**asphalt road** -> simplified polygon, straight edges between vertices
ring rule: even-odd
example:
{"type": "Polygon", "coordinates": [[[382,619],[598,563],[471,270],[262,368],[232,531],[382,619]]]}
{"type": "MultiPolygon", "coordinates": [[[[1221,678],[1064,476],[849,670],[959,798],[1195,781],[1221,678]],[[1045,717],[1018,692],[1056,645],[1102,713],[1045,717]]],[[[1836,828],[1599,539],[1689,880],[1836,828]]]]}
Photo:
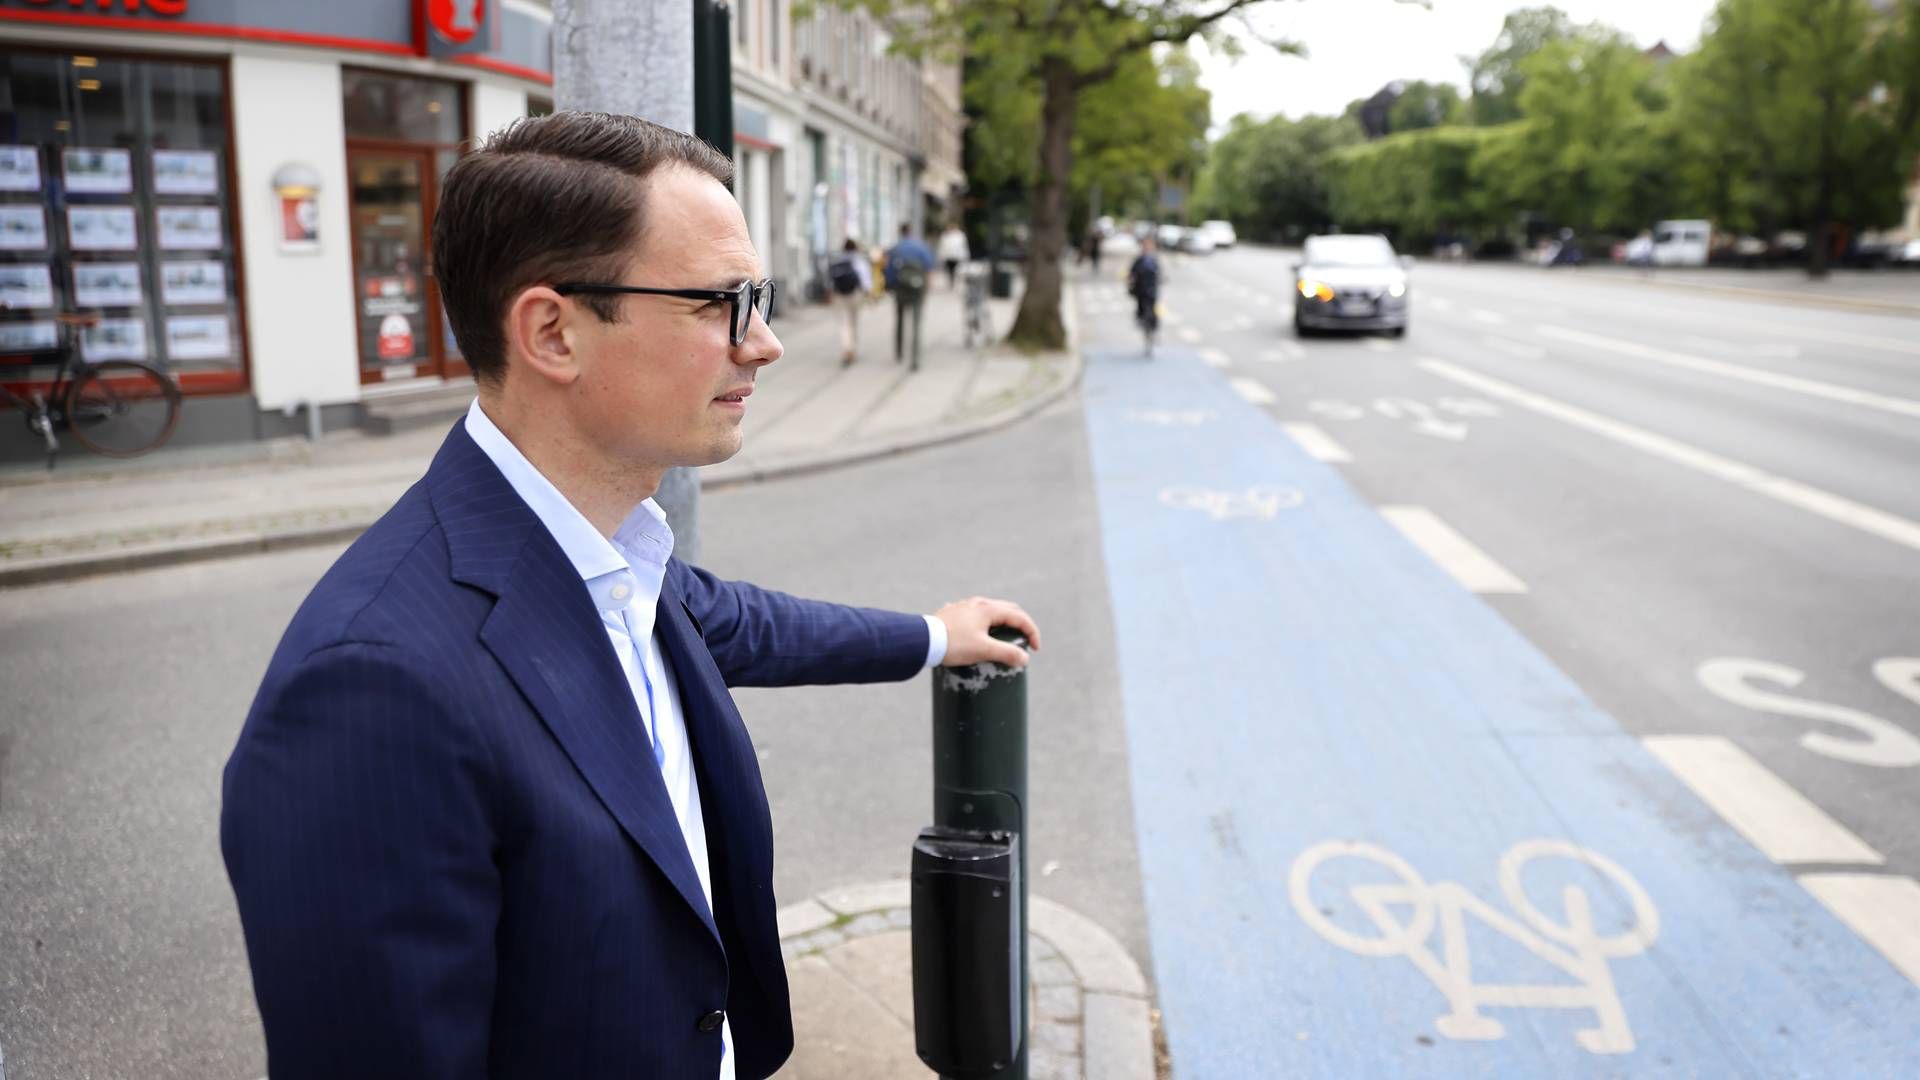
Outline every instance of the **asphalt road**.
{"type": "MultiPolygon", "coordinates": [[[[1531,268],[1419,266],[1409,334],[1296,339],[1290,324],[1290,253],[1245,249],[1172,262],[1160,350],[1144,361],[1117,283],[1083,281],[1079,293],[1093,359],[1087,390],[1124,673],[1134,627],[1192,615],[1285,649],[1235,698],[1230,670],[1188,689],[1188,707],[1262,708],[1288,735],[1239,731],[1240,753],[1288,760],[1319,737],[1353,742],[1321,763],[1337,778],[1318,807],[1278,763],[1265,771],[1276,797],[1221,762],[1178,776],[1141,751],[1153,728],[1130,718],[1136,806],[1178,812],[1206,792],[1248,786],[1161,843],[1141,822],[1146,891],[1175,1061],[1191,1075],[1223,1075],[1238,1062],[1319,1075],[1479,1071],[1568,1074],[1635,1073],[1906,1075],[1920,1027],[1920,885],[1920,533],[1920,320],[1837,312],[1531,268]],[[1223,984],[1190,924],[1210,911],[1189,895],[1227,892],[1265,859],[1314,868],[1313,840],[1391,848],[1434,881],[1413,850],[1448,868],[1528,835],[1478,836],[1460,815],[1490,828],[1550,828],[1637,877],[1666,926],[1634,948],[1699,972],[1627,992],[1633,960],[1614,961],[1629,1049],[1583,1050],[1565,1020],[1534,1041],[1432,1021],[1475,985],[1522,979],[1485,958],[1469,974],[1438,952],[1418,971],[1409,943],[1447,899],[1358,875],[1348,903],[1310,874],[1306,893],[1336,928],[1298,934],[1304,916],[1252,900],[1236,915],[1253,935],[1287,943],[1270,962],[1288,973],[1271,983],[1244,946],[1211,959],[1250,968],[1244,987],[1223,984]],[[1158,529],[1201,560],[1237,562],[1215,601],[1132,587],[1141,531],[1158,529]],[[1759,925],[1738,945],[1673,915],[1683,894],[1697,911],[1724,901],[1731,917],[1781,921],[1777,940],[1759,925]],[[1360,719],[1374,694],[1420,703],[1372,733],[1360,719]],[[1392,756],[1450,718],[1461,726],[1417,765],[1392,756]],[[1855,993],[1822,1016],[1794,995],[1852,980],[1855,993]],[[1161,520],[1168,506],[1211,512],[1210,532],[1177,533],[1161,520]],[[1390,965],[1403,971],[1364,1003],[1347,979],[1390,965]],[[1339,929],[1376,952],[1315,963],[1339,929]],[[1312,666],[1287,661],[1350,629],[1356,637],[1312,666]],[[1366,612],[1372,626],[1349,629],[1314,603],[1366,612]],[[1322,561],[1312,576],[1271,565],[1305,550],[1322,561]],[[1434,577],[1453,581],[1472,606],[1422,592],[1434,577]],[[1173,954],[1205,970],[1186,1001],[1173,954]],[[1235,590],[1276,592],[1267,606],[1236,607],[1235,590]],[[1538,748],[1578,746],[1586,758],[1544,761],[1538,748]],[[1732,951],[1789,954],[1750,969],[1732,951]],[[1263,1020],[1283,1030],[1267,1040],[1237,1034],[1263,1020]],[[1419,575],[1398,558],[1411,545],[1429,565],[1419,575]],[[1322,836],[1293,828],[1325,809],[1322,836]],[[1357,654],[1379,666],[1343,681],[1357,654]],[[1250,845],[1246,818],[1274,823],[1250,845]],[[1456,710],[1443,697],[1461,688],[1474,700],[1456,710]]],[[[1490,865],[1450,878],[1489,902],[1501,893],[1490,865]]],[[[1510,1005],[1538,1031],[1555,1005],[1521,990],[1510,1005]]],[[[1289,889],[1284,864],[1261,899],[1289,889]]],[[[1632,899],[1616,878],[1592,889],[1632,899]]]]}

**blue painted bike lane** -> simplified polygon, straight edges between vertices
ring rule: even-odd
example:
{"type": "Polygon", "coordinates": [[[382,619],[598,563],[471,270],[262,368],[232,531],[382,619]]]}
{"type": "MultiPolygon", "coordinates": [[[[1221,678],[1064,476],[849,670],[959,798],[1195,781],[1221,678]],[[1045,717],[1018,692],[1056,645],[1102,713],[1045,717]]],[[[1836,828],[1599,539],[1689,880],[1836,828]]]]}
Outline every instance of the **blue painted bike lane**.
{"type": "Polygon", "coordinates": [[[1280,428],[1182,349],[1155,359],[1090,352],[1084,396],[1114,612],[1136,818],[1156,979],[1176,1075],[1184,1080],[1251,1077],[1498,1076],[1920,1076],[1920,990],[1720,820],[1531,644],[1412,546],[1330,468],[1302,454],[1280,428]]]}

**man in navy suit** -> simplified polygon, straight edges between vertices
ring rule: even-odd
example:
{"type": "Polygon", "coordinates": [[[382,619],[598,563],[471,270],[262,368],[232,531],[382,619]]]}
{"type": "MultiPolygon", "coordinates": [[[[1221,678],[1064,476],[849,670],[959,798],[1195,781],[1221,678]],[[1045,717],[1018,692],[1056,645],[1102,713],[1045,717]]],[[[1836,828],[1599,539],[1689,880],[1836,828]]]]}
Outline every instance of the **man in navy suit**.
{"type": "Polygon", "coordinates": [[[722,579],[672,558],[672,531],[651,499],[666,468],[721,462],[741,448],[740,422],[758,370],[782,354],[766,321],[772,293],[729,189],[730,163],[698,140],[633,118],[561,112],[515,124],[449,170],[434,227],[434,268],[443,306],[480,391],[422,479],[331,568],[301,607],[277,650],[225,773],[221,842],[242,920],[274,1078],[304,1077],[767,1077],[789,1056],[794,1038],[774,911],[771,822],[754,750],[728,687],[903,680],[934,664],[1025,663],[1025,652],[989,637],[996,624],[1039,635],[1017,605],[975,597],[924,617],[809,601],[722,579]]]}

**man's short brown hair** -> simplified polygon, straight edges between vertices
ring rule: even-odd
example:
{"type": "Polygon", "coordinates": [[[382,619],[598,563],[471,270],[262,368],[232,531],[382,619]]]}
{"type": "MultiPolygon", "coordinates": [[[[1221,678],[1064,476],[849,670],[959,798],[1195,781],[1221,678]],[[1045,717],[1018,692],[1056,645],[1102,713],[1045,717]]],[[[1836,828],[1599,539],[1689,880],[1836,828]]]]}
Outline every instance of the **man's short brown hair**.
{"type": "MultiPolygon", "coordinates": [[[[631,116],[570,111],[519,120],[489,137],[483,147],[462,157],[445,176],[433,227],[433,270],[445,314],[465,359],[479,381],[497,384],[506,369],[504,319],[508,303],[527,286],[573,280],[615,282],[627,271],[634,246],[644,232],[644,180],[659,167],[676,163],[731,184],[732,163],[699,138],[631,116]]],[[[581,297],[606,322],[618,318],[613,296],[581,297]]]]}

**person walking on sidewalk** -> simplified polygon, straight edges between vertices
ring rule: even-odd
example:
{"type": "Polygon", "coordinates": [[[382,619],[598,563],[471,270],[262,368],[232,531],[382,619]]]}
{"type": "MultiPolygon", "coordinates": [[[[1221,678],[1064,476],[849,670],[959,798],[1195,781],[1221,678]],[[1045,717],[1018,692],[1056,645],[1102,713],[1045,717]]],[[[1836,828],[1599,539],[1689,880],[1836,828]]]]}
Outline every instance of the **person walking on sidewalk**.
{"type": "Polygon", "coordinates": [[[829,265],[828,277],[832,288],[833,304],[839,309],[841,320],[842,366],[850,366],[857,357],[859,315],[872,290],[872,276],[869,263],[856,240],[849,238],[844,241],[842,252],[829,265]]]}
{"type": "Polygon", "coordinates": [[[936,664],[1025,663],[1023,650],[988,636],[996,624],[1039,635],[1018,605],[975,597],[921,616],[807,600],[720,578],[673,556],[673,532],[652,497],[666,469],[720,462],[741,449],[741,419],[758,372],[783,352],[766,320],[772,292],[728,184],[732,164],[697,138],[632,117],[565,112],[514,122],[448,170],[432,232],[441,301],[479,392],[422,479],[342,555],[302,604],[275,652],[224,774],[220,841],[238,907],[274,1078],[766,1078],[793,1050],[790,1003],[776,924],[771,820],[755,750],[728,687],[898,681],[936,664]]]}
{"type": "Polygon", "coordinates": [[[1127,277],[1128,292],[1136,301],[1135,321],[1144,336],[1146,355],[1151,356],[1159,322],[1157,301],[1161,282],[1161,270],[1155,238],[1150,235],[1141,239],[1141,250],[1130,266],[1127,277]]]}
{"type": "Polygon", "coordinates": [[[911,225],[904,223],[899,226],[899,241],[888,251],[884,273],[884,280],[895,301],[895,358],[897,363],[908,357],[904,341],[906,324],[910,317],[912,326],[911,338],[910,369],[917,371],[920,365],[922,316],[927,285],[934,266],[933,254],[922,241],[913,236],[911,225]]]}
{"type": "Polygon", "coordinates": [[[965,233],[956,222],[950,222],[938,238],[938,256],[945,270],[950,292],[957,287],[957,277],[960,267],[970,261],[971,256],[969,243],[965,233]]]}

